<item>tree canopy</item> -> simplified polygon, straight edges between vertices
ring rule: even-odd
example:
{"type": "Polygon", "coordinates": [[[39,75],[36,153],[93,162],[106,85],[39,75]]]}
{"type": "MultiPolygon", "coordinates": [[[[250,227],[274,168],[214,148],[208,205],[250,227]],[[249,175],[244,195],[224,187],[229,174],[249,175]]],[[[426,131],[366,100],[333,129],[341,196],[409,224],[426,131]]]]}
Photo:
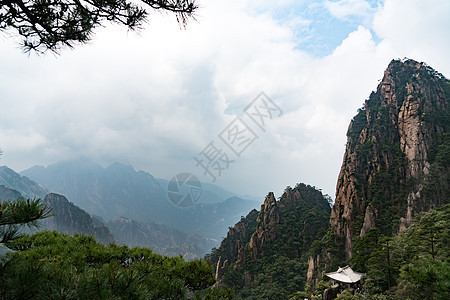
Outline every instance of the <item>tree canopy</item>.
{"type": "Polygon", "coordinates": [[[195,0],[142,0],[138,1],[124,0],[0,0],[0,31],[7,31],[11,30],[22,37],[22,46],[25,52],[31,51],[42,52],[49,50],[56,52],[63,46],[73,47],[76,43],[84,43],[90,40],[95,28],[107,22],[115,23],[127,26],[131,30],[139,29],[147,19],[150,10],[173,13],[180,25],[185,26],[189,18],[193,18],[198,6],[195,0]]]}
{"type": "Polygon", "coordinates": [[[0,299],[161,299],[231,299],[232,291],[219,288],[211,288],[215,282],[214,266],[202,260],[185,261],[181,256],[175,257],[168,257],[157,254],[148,248],[131,248],[114,244],[104,245],[95,241],[94,237],[77,234],[73,236],[64,235],[57,232],[44,231],[31,235],[24,235],[6,245],[17,252],[8,254],[8,260],[0,262],[0,299]]]}

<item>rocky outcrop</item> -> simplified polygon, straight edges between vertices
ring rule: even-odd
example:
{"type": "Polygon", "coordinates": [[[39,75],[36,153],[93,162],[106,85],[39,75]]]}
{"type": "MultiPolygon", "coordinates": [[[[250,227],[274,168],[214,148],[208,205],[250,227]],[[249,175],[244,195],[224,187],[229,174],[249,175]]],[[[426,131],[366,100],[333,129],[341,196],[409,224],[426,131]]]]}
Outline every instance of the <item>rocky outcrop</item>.
{"type": "Polygon", "coordinates": [[[407,227],[411,222],[414,215],[449,201],[448,192],[449,185],[448,181],[449,167],[445,160],[438,161],[440,156],[448,157],[449,97],[449,82],[443,76],[424,64],[411,60],[404,61],[392,61],[386,70],[376,92],[373,92],[350,124],[347,134],[348,139],[336,190],[336,198],[330,218],[330,224],[337,236],[344,244],[347,258],[351,256],[355,237],[362,236],[371,228],[376,226],[385,234],[392,234],[407,227]]]}
{"type": "Polygon", "coordinates": [[[373,207],[369,204],[366,208],[363,225],[361,229],[360,236],[364,236],[368,231],[370,229],[374,227],[375,227],[375,223],[376,213],[373,207]]]}
{"type": "MultiPolygon", "coordinates": [[[[273,193],[268,194],[259,212],[255,210],[251,211],[246,217],[241,219],[236,225],[230,228],[226,238],[222,242],[219,248],[214,251],[208,258],[216,265],[216,274],[220,278],[222,274],[233,267],[235,276],[241,276],[243,288],[260,284],[260,274],[264,272],[265,268],[272,270],[271,264],[280,259],[286,264],[286,269],[300,261],[306,265],[308,251],[314,241],[321,238],[327,227],[331,208],[321,192],[314,187],[303,184],[299,184],[294,188],[287,187],[281,198],[277,201],[273,193]]],[[[275,276],[269,279],[275,282],[280,279],[275,276]]],[[[294,285],[304,284],[298,280],[294,285]]],[[[295,272],[302,272],[297,268],[295,272]]],[[[266,276],[272,276],[268,272],[266,276]]]]}
{"type": "Polygon", "coordinates": [[[249,247],[251,250],[251,255],[253,259],[257,259],[264,256],[264,247],[265,242],[273,240],[276,236],[274,232],[275,225],[279,223],[280,218],[278,204],[272,192],[270,192],[267,196],[263,204],[262,204],[260,212],[257,219],[257,227],[255,231],[251,237],[249,243],[249,247]]]}
{"type": "Polygon", "coordinates": [[[67,200],[67,198],[61,195],[50,193],[44,198],[43,203],[51,208],[53,216],[43,220],[44,229],[51,230],[55,230],[62,233],[71,235],[77,233],[95,236],[97,241],[104,243],[110,243],[116,241],[106,226],[99,226],[101,227],[94,226],[94,222],[90,215],[86,213],[86,212],[67,200]]]}
{"type": "Polygon", "coordinates": [[[233,226],[229,228],[226,238],[222,241],[220,246],[212,256],[212,261],[217,264],[216,271],[218,278],[222,273],[223,269],[230,265],[231,263],[235,263],[238,268],[242,267],[246,260],[247,253],[246,255],[245,247],[249,242],[256,229],[257,220],[259,213],[255,208],[245,217],[240,218],[242,219],[233,226]]]}
{"type": "Polygon", "coordinates": [[[313,279],[320,278],[322,274],[321,274],[323,270],[320,270],[319,265],[320,267],[321,259],[320,255],[315,255],[317,256],[310,256],[308,260],[307,280],[307,282],[312,283],[313,279]]]}

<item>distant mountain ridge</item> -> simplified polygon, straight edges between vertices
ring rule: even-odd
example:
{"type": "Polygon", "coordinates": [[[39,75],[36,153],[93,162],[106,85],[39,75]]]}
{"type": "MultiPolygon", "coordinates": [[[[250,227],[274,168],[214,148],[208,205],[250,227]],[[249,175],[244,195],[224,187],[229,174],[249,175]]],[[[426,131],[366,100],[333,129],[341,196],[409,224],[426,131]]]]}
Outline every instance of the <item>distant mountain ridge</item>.
{"type": "MultiPolygon", "coordinates": [[[[62,233],[72,235],[76,233],[91,235],[95,237],[98,241],[107,244],[113,242],[121,243],[133,246],[141,246],[150,247],[156,252],[165,255],[177,256],[182,255],[187,259],[199,258],[205,255],[213,246],[217,244],[217,241],[208,239],[194,235],[190,235],[165,225],[148,222],[141,222],[130,220],[123,218],[117,218],[105,224],[98,216],[88,214],[87,212],[68,200],[65,196],[54,193],[50,193],[42,198],[43,203],[47,205],[51,208],[54,215],[39,222],[43,226],[38,230],[55,230],[62,233]],[[118,235],[116,239],[114,235],[118,235]]],[[[18,174],[12,170],[6,167],[2,169],[9,176],[3,176],[3,183],[9,186],[19,186],[24,190],[28,191],[29,195],[35,195],[43,190],[41,186],[27,178],[18,174]]],[[[13,201],[23,195],[17,191],[4,185],[0,185],[0,201],[13,201]]]]}
{"type": "Polygon", "coordinates": [[[90,213],[100,216],[106,220],[122,217],[144,223],[148,221],[164,224],[190,234],[200,235],[209,239],[218,240],[226,235],[227,228],[239,220],[240,216],[244,215],[250,210],[259,205],[256,201],[244,200],[234,196],[235,194],[219,187],[206,184],[203,190],[203,197],[198,204],[185,208],[180,208],[171,203],[167,195],[167,180],[157,179],[145,171],[135,171],[133,167],[115,163],[105,168],[88,160],[76,160],[74,161],[62,162],[45,167],[35,166],[20,173],[47,187],[50,191],[66,195],[70,200],[90,213]],[[227,199],[223,196],[233,196],[227,199]]]}
{"type": "MultiPolygon", "coordinates": [[[[219,186],[209,183],[202,182],[202,193],[200,199],[197,201],[200,203],[218,203],[222,202],[227,199],[234,197],[254,201],[259,201],[260,197],[247,195],[241,195],[234,193],[219,186]]],[[[169,180],[164,179],[160,178],[156,178],[156,180],[160,185],[163,190],[166,191],[169,183],[169,180]]]]}
{"type": "Polygon", "coordinates": [[[183,255],[185,259],[202,258],[216,243],[216,241],[208,240],[196,235],[190,235],[165,225],[152,222],[139,222],[122,217],[118,217],[109,221],[107,225],[119,242],[132,246],[151,247],[155,252],[171,256],[183,255]]]}
{"type": "Polygon", "coordinates": [[[0,166],[0,185],[3,185],[11,189],[15,190],[25,197],[32,198],[44,198],[48,193],[47,189],[43,186],[31,180],[27,176],[22,176],[11,169],[5,166],[0,166]]]}
{"type": "Polygon", "coordinates": [[[66,195],[72,201],[90,213],[109,219],[123,215],[138,220],[144,221],[150,219],[159,221],[160,215],[154,212],[170,209],[170,203],[165,200],[165,194],[154,177],[143,171],[136,172],[132,167],[116,163],[104,168],[100,165],[84,159],[57,163],[47,167],[35,166],[20,173],[47,187],[50,191],[66,195]],[[153,206],[151,210],[141,208],[149,205],[153,206]]]}

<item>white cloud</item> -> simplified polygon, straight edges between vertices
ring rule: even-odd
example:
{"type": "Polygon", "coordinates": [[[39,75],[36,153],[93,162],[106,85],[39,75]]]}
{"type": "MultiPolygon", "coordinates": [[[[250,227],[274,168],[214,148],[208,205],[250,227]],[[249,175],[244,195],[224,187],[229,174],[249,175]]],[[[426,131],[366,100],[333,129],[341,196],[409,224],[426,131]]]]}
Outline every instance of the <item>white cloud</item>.
{"type": "Polygon", "coordinates": [[[400,58],[407,57],[415,59],[419,61],[424,61],[448,77],[450,74],[450,62],[448,58],[448,54],[450,49],[450,36],[449,32],[450,24],[450,1],[440,0],[423,1],[417,0],[386,0],[383,7],[376,15],[374,19],[374,30],[378,36],[382,38],[378,51],[385,55],[394,54],[393,58],[400,58]]]}
{"type": "Polygon", "coordinates": [[[198,22],[189,23],[187,30],[180,30],[170,16],[151,15],[149,27],[138,35],[110,26],[99,30],[93,42],[70,51],[63,51],[61,56],[26,57],[6,40],[0,42],[0,147],[5,151],[1,162],[19,170],[37,164],[47,164],[77,156],[86,156],[105,164],[116,160],[132,164],[157,176],[171,177],[177,172],[187,171],[201,173],[192,158],[220,133],[223,128],[261,91],[265,91],[284,111],[283,116],[270,123],[268,129],[216,183],[242,193],[264,195],[269,191],[281,192],[284,187],[301,181],[323,188],[324,192],[333,195],[345,145],[345,134],[350,120],[381,78],[384,70],[391,59],[405,56],[424,61],[446,75],[450,74],[448,55],[450,48],[449,1],[435,1],[431,4],[415,1],[386,0],[381,8],[374,10],[364,1],[325,2],[333,17],[341,18],[373,16],[374,24],[363,20],[358,28],[349,34],[329,56],[315,57],[297,48],[298,32],[311,25],[295,6],[298,2],[290,1],[256,3],[251,1],[211,1],[203,3],[198,22]],[[281,21],[277,4],[287,12],[281,21]],[[371,31],[383,40],[375,44],[371,31]]]}

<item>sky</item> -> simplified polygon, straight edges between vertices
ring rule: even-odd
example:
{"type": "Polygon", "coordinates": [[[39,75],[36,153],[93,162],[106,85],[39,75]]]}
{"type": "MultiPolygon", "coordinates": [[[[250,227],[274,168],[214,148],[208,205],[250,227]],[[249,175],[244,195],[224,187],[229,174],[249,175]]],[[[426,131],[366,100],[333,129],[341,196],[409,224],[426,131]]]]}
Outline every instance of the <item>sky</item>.
{"type": "Polygon", "coordinates": [[[37,165],[46,165],[66,160],[86,158],[106,166],[113,162],[127,164],[161,178],[169,179],[179,173],[189,172],[205,182],[212,182],[239,194],[263,197],[272,190],[278,198],[286,187],[301,182],[315,186],[334,199],[336,184],[345,148],[347,128],[352,118],[378,84],[390,60],[407,57],[424,62],[450,78],[450,0],[390,0],[380,1],[346,0],[335,1],[199,0],[200,8],[194,21],[189,22],[186,29],[179,28],[173,15],[151,12],[146,26],[138,32],[130,32],[116,24],[97,29],[91,43],[63,50],[58,54],[32,55],[23,54],[13,35],[0,33],[0,148],[3,152],[0,163],[18,171],[37,165]]]}

